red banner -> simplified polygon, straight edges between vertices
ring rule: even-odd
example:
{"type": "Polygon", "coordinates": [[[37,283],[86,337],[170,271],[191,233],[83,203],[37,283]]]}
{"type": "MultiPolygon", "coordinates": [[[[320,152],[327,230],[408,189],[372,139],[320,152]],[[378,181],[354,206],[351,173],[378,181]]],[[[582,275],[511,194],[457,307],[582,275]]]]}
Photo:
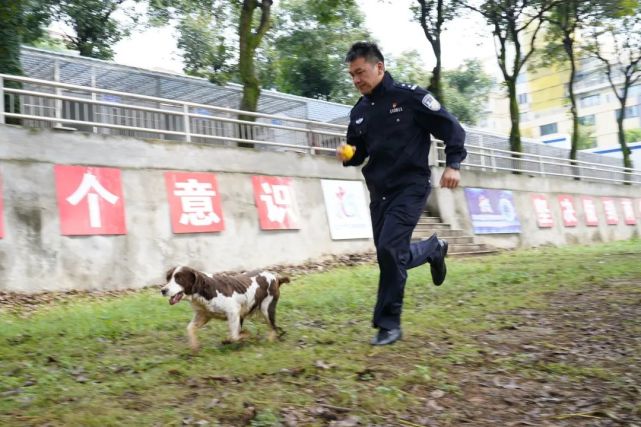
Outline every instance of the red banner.
{"type": "Polygon", "coordinates": [[[208,173],[178,172],[165,172],[165,179],[171,217],[172,229],[174,233],[187,233],[218,232],[224,230],[224,224],[219,191],[218,193],[216,175],[208,173]]]}
{"type": "Polygon", "coordinates": [[[258,210],[261,229],[267,230],[280,229],[299,229],[298,220],[299,216],[293,186],[290,178],[263,176],[252,176],[255,200],[258,210]]]}
{"type": "Polygon", "coordinates": [[[574,198],[569,195],[559,195],[558,200],[561,210],[562,217],[563,223],[565,227],[574,227],[578,225],[577,213],[575,209],[574,202],[574,198]]]}
{"type": "Polygon", "coordinates": [[[532,198],[534,209],[537,219],[537,223],[540,228],[551,228],[554,224],[554,219],[546,196],[541,194],[533,194],[532,198]]]}
{"type": "Polygon", "coordinates": [[[623,212],[625,224],[628,225],[636,225],[637,222],[634,210],[633,201],[627,198],[620,199],[623,212]]]}
{"type": "Polygon", "coordinates": [[[3,196],[2,176],[0,176],[0,238],[1,240],[4,236],[4,224],[3,219],[4,215],[3,196]]]}
{"type": "Polygon", "coordinates": [[[619,218],[615,202],[612,198],[605,197],[601,197],[601,199],[604,209],[606,220],[607,225],[617,225],[619,222],[619,218]]]}
{"type": "Polygon", "coordinates": [[[62,235],[103,235],[126,234],[124,207],[124,199],[122,193],[120,169],[106,168],[56,165],[54,169],[61,230],[62,235]]]}
{"type": "Polygon", "coordinates": [[[587,226],[599,226],[599,219],[596,207],[596,203],[592,197],[582,197],[582,201],[585,217],[585,221],[587,226]]]}

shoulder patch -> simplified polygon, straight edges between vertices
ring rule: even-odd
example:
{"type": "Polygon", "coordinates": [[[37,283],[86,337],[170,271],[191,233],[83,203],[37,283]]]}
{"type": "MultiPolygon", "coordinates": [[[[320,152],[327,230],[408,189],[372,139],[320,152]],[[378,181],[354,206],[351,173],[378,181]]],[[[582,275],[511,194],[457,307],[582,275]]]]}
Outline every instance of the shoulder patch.
{"type": "Polygon", "coordinates": [[[432,111],[439,111],[441,107],[441,106],[438,100],[436,100],[432,94],[428,93],[422,98],[422,104],[426,107],[432,111]]]}
{"type": "Polygon", "coordinates": [[[417,90],[415,89],[419,86],[415,84],[397,83],[395,83],[394,85],[399,88],[412,91],[417,90]]]}

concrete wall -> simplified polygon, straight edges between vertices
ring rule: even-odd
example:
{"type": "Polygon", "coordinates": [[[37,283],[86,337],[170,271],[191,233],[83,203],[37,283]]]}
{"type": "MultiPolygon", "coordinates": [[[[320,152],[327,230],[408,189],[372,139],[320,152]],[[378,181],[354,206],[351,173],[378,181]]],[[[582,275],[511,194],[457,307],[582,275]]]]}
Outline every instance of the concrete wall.
{"type": "MultiPolygon", "coordinates": [[[[5,236],[0,241],[0,290],[30,291],[68,289],[110,289],[138,287],[158,282],[166,268],[179,263],[211,271],[261,267],[279,263],[296,263],[330,254],[372,250],[371,239],[331,241],[321,187],[320,179],[362,180],[358,168],[343,168],[331,157],[232,148],[164,141],[149,141],[130,138],[77,133],[61,133],[49,130],[30,130],[9,126],[0,126],[0,174],[3,180],[5,236]],[[114,167],[121,170],[128,234],[119,236],[61,236],[54,180],[54,164],[114,167]],[[163,173],[168,170],[211,172],[216,173],[224,211],[225,231],[213,234],[172,234],[163,173]],[[301,229],[293,231],[261,231],[254,202],[251,176],[256,174],[292,177],[301,214],[301,229]]],[[[625,197],[641,197],[640,187],[600,184],[486,172],[463,171],[463,186],[513,190],[523,232],[517,235],[479,236],[477,240],[504,248],[526,247],[548,244],[557,245],[627,239],[641,234],[641,225],[628,225],[566,228],[538,229],[534,217],[527,214],[531,209],[530,193],[547,193],[559,219],[555,194],[625,197]]],[[[431,211],[441,215],[444,221],[473,234],[463,190],[435,190],[427,205],[431,211]]],[[[434,183],[438,182],[440,171],[435,169],[434,183]]]]}
{"type": "MultiPolygon", "coordinates": [[[[641,197],[641,186],[636,186],[577,181],[565,178],[543,177],[474,170],[463,170],[462,175],[461,187],[455,190],[434,189],[428,203],[428,209],[441,217],[444,221],[452,224],[453,228],[465,229],[472,236],[473,231],[463,187],[512,190],[516,209],[520,220],[522,233],[518,234],[477,235],[475,240],[480,243],[485,243],[501,248],[533,247],[544,245],[587,244],[594,242],[599,242],[630,239],[641,236],[641,215],[638,204],[641,197]],[[634,200],[637,225],[626,225],[620,203],[616,203],[619,216],[619,225],[606,225],[602,203],[595,200],[600,221],[597,227],[584,226],[584,212],[579,196],[604,197],[619,197],[630,198],[634,200]],[[555,225],[551,228],[538,228],[531,197],[535,193],[545,194],[555,219],[555,225]],[[562,194],[574,195],[579,224],[575,227],[564,227],[557,196],[562,194]]],[[[437,183],[441,172],[437,170],[432,181],[437,183]]]]}
{"type": "Polygon", "coordinates": [[[361,180],[360,171],[355,168],[344,168],[332,158],[277,152],[260,151],[161,141],[146,141],[129,138],[25,129],[8,126],[0,126],[0,174],[3,180],[5,236],[0,242],[0,290],[30,291],[60,289],[108,289],[138,287],[159,281],[166,269],[175,264],[187,264],[210,271],[261,267],[278,263],[296,263],[334,253],[358,252],[372,249],[371,239],[332,241],[327,220],[320,179],[361,180]],[[121,170],[128,234],[117,236],[61,236],[54,180],[54,164],[115,167],[121,170]],[[224,212],[225,230],[217,234],[172,234],[163,173],[168,170],[216,172],[224,212]],[[301,229],[289,231],[261,231],[254,202],[251,176],[256,174],[292,177],[301,216],[301,229]]]}

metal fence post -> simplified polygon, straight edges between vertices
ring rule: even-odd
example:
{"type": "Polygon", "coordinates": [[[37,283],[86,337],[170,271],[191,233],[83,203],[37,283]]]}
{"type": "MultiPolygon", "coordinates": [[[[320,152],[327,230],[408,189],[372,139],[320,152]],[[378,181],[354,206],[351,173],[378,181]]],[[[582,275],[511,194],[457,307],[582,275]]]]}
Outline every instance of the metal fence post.
{"type": "MultiPolygon", "coordinates": [[[[54,116],[58,119],[62,119],[62,115],[63,101],[60,97],[62,96],[62,89],[56,85],[55,92],[57,96],[54,100],[54,116]]],[[[57,59],[54,62],[54,81],[60,84],[60,65],[57,59]]],[[[54,123],[53,127],[62,127],[62,121],[54,123]]]]}
{"type": "Polygon", "coordinates": [[[0,76],[0,124],[5,124],[5,112],[4,93],[4,81],[3,77],[0,76]]]}
{"type": "Polygon", "coordinates": [[[184,124],[185,138],[186,142],[191,142],[190,121],[189,111],[189,107],[187,104],[183,104],[183,112],[184,124]]]}

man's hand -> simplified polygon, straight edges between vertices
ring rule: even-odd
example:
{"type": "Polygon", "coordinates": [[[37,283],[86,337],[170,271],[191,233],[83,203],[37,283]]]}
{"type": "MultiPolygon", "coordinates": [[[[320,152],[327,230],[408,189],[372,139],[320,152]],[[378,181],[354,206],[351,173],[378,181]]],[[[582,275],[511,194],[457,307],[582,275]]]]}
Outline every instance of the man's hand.
{"type": "Polygon", "coordinates": [[[456,169],[453,169],[449,167],[446,167],[441,177],[440,182],[440,188],[446,188],[453,189],[457,187],[460,181],[460,171],[456,169]]]}
{"type": "Polygon", "coordinates": [[[357,148],[353,146],[348,144],[342,144],[336,148],[336,158],[343,162],[350,160],[353,156],[357,148]]]}

